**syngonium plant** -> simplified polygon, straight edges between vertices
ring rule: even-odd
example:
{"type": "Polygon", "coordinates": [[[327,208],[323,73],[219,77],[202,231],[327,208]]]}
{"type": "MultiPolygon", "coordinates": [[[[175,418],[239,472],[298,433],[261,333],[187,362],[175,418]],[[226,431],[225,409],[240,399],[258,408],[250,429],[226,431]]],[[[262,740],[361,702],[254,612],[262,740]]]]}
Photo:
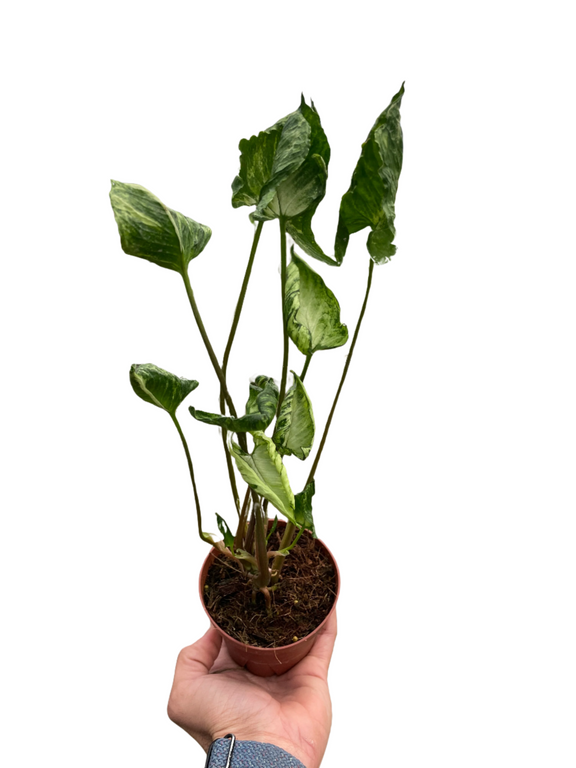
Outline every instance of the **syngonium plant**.
{"type": "Polygon", "coordinates": [[[305,529],[315,535],[312,506],[317,468],[352,357],[367,305],[375,264],[385,264],[395,252],[395,203],[403,151],[400,109],[404,85],[377,119],[364,144],[349,187],[341,200],[333,256],[327,255],[317,243],[312,230],[312,218],[326,191],[330,148],[316,109],[302,98],[299,108],[266,130],[240,142],[240,170],[232,184],[232,205],[254,207],[249,218],[255,226],[254,239],[221,364],[213,349],[196,302],[189,274],[189,263],[201,254],[211,238],[211,229],[171,209],[142,186],[112,181],[110,196],[124,251],[181,274],[196,323],[219,382],[220,413],[207,412],[190,405],[189,412],[195,420],[219,427],[238,522],[235,534],[219,514],[216,521],[223,538],[217,541],[203,530],[200,502],[190,449],[175,412],[199,382],[179,377],[152,364],[132,365],[129,378],[136,395],[169,413],[182,441],[191,478],[200,537],[226,556],[235,559],[252,581],[254,595],[263,593],[270,611],[270,591],[276,588],[283,562],[305,529]],[[280,227],[280,270],[283,328],[283,360],[279,386],[274,378],[263,374],[251,381],[244,414],[239,415],[227,385],[227,367],[264,223],[277,219],[280,227]],[[369,226],[367,245],[369,256],[366,292],[336,394],[304,488],[294,494],[283,459],[290,455],[306,461],[312,450],[316,430],[311,399],[303,383],[313,357],[319,351],[337,348],[348,342],[348,329],[340,320],[340,304],[319,274],[291,248],[291,261],[287,257],[287,235],[310,257],[334,266],[342,265],[350,236],[369,226]],[[269,504],[287,519],[279,549],[268,549],[272,530],[276,527],[277,516],[269,533],[268,516],[269,504]],[[305,358],[302,369],[288,387],[289,340],[305,358]],[[233,463],[247,487],[241,504],[233,463]]]}

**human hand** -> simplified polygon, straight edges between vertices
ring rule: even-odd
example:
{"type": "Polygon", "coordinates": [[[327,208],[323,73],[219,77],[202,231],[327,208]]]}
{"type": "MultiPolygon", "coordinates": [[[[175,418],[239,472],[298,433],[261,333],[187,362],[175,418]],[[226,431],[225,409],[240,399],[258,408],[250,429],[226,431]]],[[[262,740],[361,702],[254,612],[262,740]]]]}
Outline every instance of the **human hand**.
{"type": "Polygon", "coordinates": [[[325,751],[331,726],[332,712],[327,680],[327,674],[337,632],[335,611],[319,634],[310,654],[282,676],[258,677],[239,666],[232,660],[218,632],[212,626],[201,639],[181,651],[178,657],[173,685],[168,706],[168,716],[189,734],[206,750],[213,741],[231,732],[240,740],[250,740],[273,744],[284,749],[298,759],[308,768],[319,768],[325,751]]]}

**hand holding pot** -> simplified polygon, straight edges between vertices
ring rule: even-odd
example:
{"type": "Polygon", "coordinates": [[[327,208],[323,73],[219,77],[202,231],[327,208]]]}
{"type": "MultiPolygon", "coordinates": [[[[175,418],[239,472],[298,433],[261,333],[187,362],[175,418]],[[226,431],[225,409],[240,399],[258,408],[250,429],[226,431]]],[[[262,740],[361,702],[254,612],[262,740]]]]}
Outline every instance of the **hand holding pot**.
{"type": "Polygon", "coordinates": [[[206,750],[213,740],[231,732],[239,739],[274,744],[295,756],[308,768],[319,768],[325,751],[331,726],[332,711],[327,681],[327,674],[336,636],[337,626],[335,612],[321,631],[310,653],[294,667],[282,676],[264,677],[255,676],[232,661],[217,631],[211,627],[199,641],[180,651],[168,707],[169,717],[187,732],[206,750]]]}

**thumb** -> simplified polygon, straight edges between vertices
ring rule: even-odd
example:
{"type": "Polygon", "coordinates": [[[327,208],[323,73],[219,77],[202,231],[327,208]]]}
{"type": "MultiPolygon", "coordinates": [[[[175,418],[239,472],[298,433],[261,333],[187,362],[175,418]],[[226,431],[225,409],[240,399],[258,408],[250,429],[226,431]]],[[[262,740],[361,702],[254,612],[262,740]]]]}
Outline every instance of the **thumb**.
{"type": "Polygon", "coordinates": [[[193,644],[182,649],[178,656],[175,675],[175,681],[186,680],[193,680],[206,675],[209,673],[220,651],[222,640],[220,633],[213,627],[210,627],[204,635],[197,641],[193,644]]]}

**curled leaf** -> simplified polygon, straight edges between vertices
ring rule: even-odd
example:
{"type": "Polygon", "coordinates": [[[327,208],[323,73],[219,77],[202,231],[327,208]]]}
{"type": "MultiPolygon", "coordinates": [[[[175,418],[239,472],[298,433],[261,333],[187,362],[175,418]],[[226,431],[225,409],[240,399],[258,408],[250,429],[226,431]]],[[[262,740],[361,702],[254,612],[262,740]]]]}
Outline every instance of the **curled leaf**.
{"type": "Polygon", "coordinates": [[[246,408],[246,415],[236,418],[214,413],[206,412],[190,407],[189,411],[194,418],[204,423],[216,425],[234,433],[264,431],[272,421],[275,415],[278,397],[278,389],[273,379],[265,376],[259,376],[250,386],[250,395],[246,408]]]}

